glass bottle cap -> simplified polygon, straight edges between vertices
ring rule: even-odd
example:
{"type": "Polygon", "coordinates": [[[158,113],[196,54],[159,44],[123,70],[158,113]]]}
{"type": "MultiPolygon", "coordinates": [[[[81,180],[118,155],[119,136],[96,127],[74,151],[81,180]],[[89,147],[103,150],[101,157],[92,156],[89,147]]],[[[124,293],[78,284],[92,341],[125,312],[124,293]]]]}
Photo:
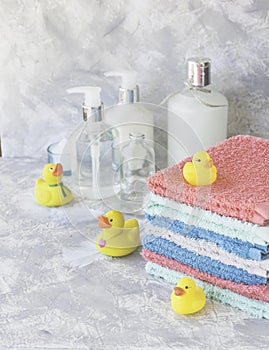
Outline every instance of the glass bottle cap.
{"type": "Polygon", "coordinates": [[[144,134],[140,132],[130,132],[129,135],[129,139],[133,140],[134,139],[145,139],[145,134],[144,134]]]}

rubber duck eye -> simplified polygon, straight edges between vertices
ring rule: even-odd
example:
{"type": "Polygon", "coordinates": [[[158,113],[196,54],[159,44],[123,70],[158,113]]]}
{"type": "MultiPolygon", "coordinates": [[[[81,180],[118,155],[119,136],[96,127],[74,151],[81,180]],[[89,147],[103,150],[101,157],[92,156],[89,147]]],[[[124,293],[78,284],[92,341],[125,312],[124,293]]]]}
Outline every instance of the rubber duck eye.
{"type": "Polygon", "coordinates": [[[113,222],[113,219],[108,220],[111,222],[113,222]]]}
{"type": "Polygon", "coordinates": [[[52,166],[51,168],[50,166],[49,171],[52,172],[53,170],[52,166]]]}
{"type": "Polygon", "coordinates": [[[185,289],[188,289],[190,287],[186,286],[185,285],[185,289]]]}
{"type": "Polygon", "coordinates": [[[201,159],[197,159],[194,161],[201,162],[201,159]]]}

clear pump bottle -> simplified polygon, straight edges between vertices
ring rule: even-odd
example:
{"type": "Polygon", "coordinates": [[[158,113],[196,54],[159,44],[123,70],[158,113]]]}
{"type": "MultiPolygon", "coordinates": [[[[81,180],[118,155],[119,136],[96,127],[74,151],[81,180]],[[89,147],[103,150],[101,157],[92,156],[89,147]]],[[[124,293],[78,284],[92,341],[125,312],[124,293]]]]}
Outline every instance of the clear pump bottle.
{"type": "Polygon", "coordinates": [[[102,88],[84,86],[68,89],[68,93],[82,93],[85,97],[82,107],[84,123],[75,131],[72,144],[71,161],[72,182],[78,187],[78,190],[83,197],[92,200],[97,200],[109,197],[114,194],[113,185],[113,144],[117,138],[117,131],[104,122],[104,110],[100,95],[102,88]]]}
{"type": "Polygon", "coordinates": [[[177,163],[196,152],[214,145],[227,138],[228,101],[224,95],[214,89],[211,85],[211,62],[209,58],[188,58],[188,78],[186,82],[186,87],[181,91],[172,95],[168,101],[168,164],[171,165],[177,163]],[[183,127],[186,122],[189,129],[183,127]]]}

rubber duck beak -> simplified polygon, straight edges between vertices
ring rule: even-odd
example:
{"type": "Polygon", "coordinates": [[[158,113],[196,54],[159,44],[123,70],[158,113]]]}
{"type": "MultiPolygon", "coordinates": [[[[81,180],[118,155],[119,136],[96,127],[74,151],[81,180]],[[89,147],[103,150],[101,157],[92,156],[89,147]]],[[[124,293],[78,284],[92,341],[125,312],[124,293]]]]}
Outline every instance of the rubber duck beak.
{"type": "Polygon", "coordinates": [[[180,287],[175,287],[174,290],[175,295],[177,296],[181,296],[185,294],[185,291],[180,287]]]}
{"type": "Polygon", "coordinates": [[[210,159],[205,163],[205,168],[211,168],[213,165],[213,161],[214,160],[210,159]]]}
{"type": "Polygon", "coordinates": [[[52,172],[52,175],[55,176],[61,176],[63,173],[63,168],[61,164],[59,163],[57,163],[54,168],[52,172]]]}
{"type": "Polygon", "coordinates": [[[98,226],[100,228],[110,228],[112,226],[109,222],[108,218],[104,216],[98,216],[98,221],[99,219],[98,226]]]}

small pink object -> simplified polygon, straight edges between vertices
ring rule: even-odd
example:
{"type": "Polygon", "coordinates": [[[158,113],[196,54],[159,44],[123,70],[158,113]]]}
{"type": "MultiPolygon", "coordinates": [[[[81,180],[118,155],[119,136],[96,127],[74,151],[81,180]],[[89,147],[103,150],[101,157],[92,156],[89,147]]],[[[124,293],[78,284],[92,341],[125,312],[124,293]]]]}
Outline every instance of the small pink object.
{"type": "Polygon", "coordinates": [[[106,241],[102,239],[100,239],[99,242],[100,243],[98,243],[100,248],[104,248],[106,244],[106,241]]]}

